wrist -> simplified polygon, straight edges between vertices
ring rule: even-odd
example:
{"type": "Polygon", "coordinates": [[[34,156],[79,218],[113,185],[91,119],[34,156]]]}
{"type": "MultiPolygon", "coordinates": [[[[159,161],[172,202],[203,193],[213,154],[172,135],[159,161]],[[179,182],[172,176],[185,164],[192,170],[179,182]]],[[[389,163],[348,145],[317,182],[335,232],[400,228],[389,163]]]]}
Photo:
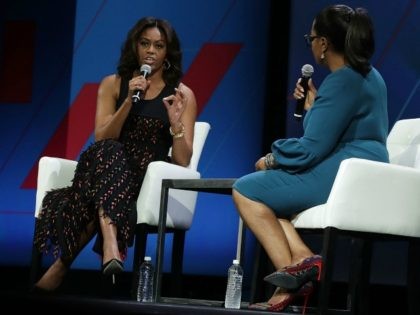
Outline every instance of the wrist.
{"type": "Polygon", "coordinates": [[[173,133],[177,133],[182,132],[185,128],[182,122],[180,121],[176,121],[178,122],[171,122],[170,125],[170,129],[171,129],[173,133]]]}
{"type": "Polygon", "coordinates": [[[268,153],[264,158],[264,162],[266,169],[275,169],[278,165],[278,164],[275,159],[273,153],[268,153]]]}
{"type": "Polygon", "coordinates": [[[180,138],[184,136],[185,131],[185,127],[182,122],[181,123],[180,121],[178,126],[175,130],[172,128],[172,124],[169,128],[169,131],[172,137],[175,138],[180,138]]]}

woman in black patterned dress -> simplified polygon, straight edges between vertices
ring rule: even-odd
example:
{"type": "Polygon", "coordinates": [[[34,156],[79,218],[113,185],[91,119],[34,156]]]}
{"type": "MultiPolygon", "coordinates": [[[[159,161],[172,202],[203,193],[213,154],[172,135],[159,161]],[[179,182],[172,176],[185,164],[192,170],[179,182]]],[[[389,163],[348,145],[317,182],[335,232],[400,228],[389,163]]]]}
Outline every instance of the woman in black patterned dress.
{"type": "Polygon", "coordinates": [[[167,21],[151,17],[147,17],[139,20],[129,32],[122,48],[117,74],[106,76],[99,85],[95,126],[95,142],[81,154],[72,184],[70,187],[49,191],[44,198],[41,211],[36,224],[35,244],[40,251],[53,254],[56,260],[35,285],[36,289],[52,291],[59,287],[70,265],[87,243],[97,234],[94,250],[102,256],[102,271],[104,275],[112,275],[123,271],[123,262],[126,256],[127,247],[131,245],[136,219],[136,211],[135,204],[148,164],[153,161],[167,159],[168,150],[172,145],[172,162],[184,166],[188,166],[192,153],[193,137],[197,106],[193,91],[180,81],[182,74],[180,45],[176,32],[167,21]],[[140,65],[150,65],[151,73],[145,77],[140,74],[140,65]],[[132,95],[140,90],[141,97],[140,102],[133,102],[132,95]]]}

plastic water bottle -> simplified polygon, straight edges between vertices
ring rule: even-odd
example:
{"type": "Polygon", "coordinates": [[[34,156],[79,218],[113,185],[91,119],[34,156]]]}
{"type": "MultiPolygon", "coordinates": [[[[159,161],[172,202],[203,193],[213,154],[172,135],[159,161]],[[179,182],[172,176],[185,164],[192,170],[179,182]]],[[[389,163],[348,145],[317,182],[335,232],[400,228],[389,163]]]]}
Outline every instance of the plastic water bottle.
{"type": "Polygon", "coordinates": [[[137,293],[137,301],[142,302],[153,302],[153,284],[154,272],[154,268],[151,261],[151,257],[145,255],[144,261],[140,266],[139,273],[139,277],[137,293]]]}
{"type": "Polygon", "coordinates": [[[243,270],[239,263],[239,261],[235,259],[230,267],[228,271],[228,278],[225,299],[225,308],[239,309],[241,304],[242,283],[243,277],[243,270]]]}

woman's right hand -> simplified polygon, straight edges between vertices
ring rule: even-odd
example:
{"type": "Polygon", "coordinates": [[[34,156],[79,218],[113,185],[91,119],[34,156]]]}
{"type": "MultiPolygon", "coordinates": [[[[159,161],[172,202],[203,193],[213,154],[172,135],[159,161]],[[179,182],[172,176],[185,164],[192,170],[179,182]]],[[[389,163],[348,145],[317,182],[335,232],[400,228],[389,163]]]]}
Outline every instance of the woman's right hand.
{"type": "MultiPolygon", "coordinates": [[[[308,81],[308,89],[304,107],[305,110],[309,110],[312,106],[317,93],[317,89],[315,87],[313,83],[312,78],[311,77],[308,81]]],[[[301,79],[300,77],[296,84],[293,95],[296,100],[301,99],[304,97],[304,90],[301,84],[300,85],[301,79]]]]}
{"type": "Polygon", "coordinates": [[[150,80],[149,82],[144,76],[134,76],[129,82],[129,87],[128,96],[131,100],[131,96],[135,93],[135,91],[141,90],[143,95],[144,94],[148,88],[150,84],[150,80]]]}

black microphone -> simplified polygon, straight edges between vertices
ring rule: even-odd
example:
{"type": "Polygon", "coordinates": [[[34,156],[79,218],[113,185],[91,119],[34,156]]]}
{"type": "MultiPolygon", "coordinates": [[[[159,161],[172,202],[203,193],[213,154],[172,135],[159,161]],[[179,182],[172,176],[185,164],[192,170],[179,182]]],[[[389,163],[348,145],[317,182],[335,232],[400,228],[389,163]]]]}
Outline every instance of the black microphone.
{"type": "MultiPolygon", "coordinates": [[[[147,64],[145,64],[140,67],[140,75],[144,77],[145,79],[151,72],[151,66],[147,64]]],[[[134,104],[140,101],[143,97],[144,91],[140,90],[135,90],[133,95],[132,96],[132,101],[134,104]]]]}
{"type": "Polygon", "coordinates": [[[307,94],[308,88],[308,82],[312,75],[314,71],[314,70],[313,66],[309,64],[306,64],[302,66],[301,71],[302,75],[300,79],[300,85],[303,87],[304,91],[304,97],[296,101],[296,106],[294,116],[297,120],[301,120],[302,116],[303,116],[304,106],[307,94]]]}

